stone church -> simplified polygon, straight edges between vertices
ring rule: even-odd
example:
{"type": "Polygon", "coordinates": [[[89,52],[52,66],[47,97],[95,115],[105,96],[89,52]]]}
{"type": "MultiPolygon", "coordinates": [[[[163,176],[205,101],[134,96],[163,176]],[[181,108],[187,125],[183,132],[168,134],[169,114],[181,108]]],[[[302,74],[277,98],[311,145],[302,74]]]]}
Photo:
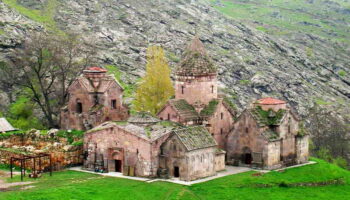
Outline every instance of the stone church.
{"type": "Polygon", "coordinates": [[[175,72],[175,99],[170,100],[158,114],[159,119],[172,121],[187,125],[204,125],[216,140],[219,146],[219,148],[224,149],[226,144],[226,137],[233,127],[234,117],[236,114],[234,109],[230,107],[228,103],[222,98],[218,97],[217,69],[208,55],[203,44],[196,36],[185,52],[183,58],[175,72]]]}
{"type": "Polygon", "coordinates": [[[70,96],[68,105],[62,109],[61,120],[62,128],[88,130],[84,137],[84,168],[91,170],[100,169],[110,172],[119,172],[125,175],[147,177],[159,177],[166,178],[177,177],[181,180],[189,181],[214,175],[218,172],[225,169],[225,164],[271,169],[308,162],[308,137],[303,128],[299,126],[300,119],[285,102],[277,99],[267,98],[258,100],[240,114],[234,109],[224,96],[218,95],[218,76],[217,69],[210,58],[199,38],[197,36],[187,48],[180,63],[175,72],[175,98],[169,100],[159,112],[156,117],[144,112],[138,113],[129,117],[127,107],[122,104],[122,88],[114,78],[106,74],[106,70],[98,67],[93,67],[85,70],[83,76],[79,77],[69,89],[70,96]]]}
{"type": "Polygon", "coordinates": [[[123,103],[123,89],[121,86],[113,76],[107,74],[107,70],[99,67],[91,67],[83,71],[83,75],[77,78],[69,88],[68,91],[69,95],[67,104],[61,111],[60,119],[61,129],[67,129],[88,130],[106,121],[113,120],[124,120],[128,118],[128,108],[123,103]]]}

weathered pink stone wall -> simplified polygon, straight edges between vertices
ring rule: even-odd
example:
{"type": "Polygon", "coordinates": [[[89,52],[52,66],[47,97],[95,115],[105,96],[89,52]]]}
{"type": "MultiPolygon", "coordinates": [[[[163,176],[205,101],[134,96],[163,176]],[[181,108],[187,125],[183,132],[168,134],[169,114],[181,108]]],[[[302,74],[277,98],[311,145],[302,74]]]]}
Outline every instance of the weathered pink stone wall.
{"type": "Polygon", "coordinates": [[[89,157],[84,163],[85,168],[94,169],[94,153],[103,155],[104,162],[103,166],[111,171],[115,171],[113,161],[117,158],[122,160],[122,166],[131,166],[135,167],[135,175],[143,177],[156,176],[157,170],[159,165],[158,160],[160,146],[168,136],[168,134],[165,135],[152,142],[139,137],[120,128],[116,127],[105,129],[98,131],[87,133],[84,138],[84,150],[89,152],[89,157]],[[114,149],[118,149],[120,151],[110,152],[114,149]],[[97,148],[89,149],[90,148],[97,145],[97,148]]]}
{"type": "Polygon", "coordinates": [[[175,88],[175,99],[185,99],[188,103],[193,105],[194,103],[199,102],[206,105],[207,104],[213,99],[217,99],[217,79],[216,75],[210,75],[212,76],[190,77],[192,76],[184,77],[176,77],[175,88]],[[182,91],[182,87],[184,88],[182,91]]]}
{"type": "Polygon", "coordinates": [[[213,135],[215,139],[218,144],[219,148],[224,149],[226,148],[226,142],[228,133],[230,132],[233,127],[234,121],[233,117],[229,110],[223,105],[222,100],[219,100],[219,103],[215,112],[208,120],[207,122],[204,122],[204,124],[209,124],[206,126],[209,132],[213,135]]]}
{"type": "MultiPolygon", "coordinates": [[[[122,104],[122,96],[123,92],[116,82],[108,82],[108,84],[113,84],[103,93],[91,93],[84,88],[79,81],[75,81],[73,85],[70,86],[69,91],[69,98],[67,108],[62,110],[60,118],[61,122],[61,129],[70,129],[85,130],[91,128],[100,124],[106,121],[113,120],[118,121],[127,119],[128,115],[128,108],[122,104]],[[82,112],[80,113],[77,112],[77,104],[79,101],[82,105],[82,112]],[[114,109],[112,106],[112,100],[116,100],[116,106],[114,109]],[[97,108],[93,108],[96,103],[96,97],[97,95],[98,103],[97,108]],[[86,127],[88,123],[93,127],[86,127]]],[[[90,84],[99,84],[100,77],[104,77],[104,74],[98,73],[94,79],[90,81],[90,84]]],[[[89,76],[95,76],[92,72],[89,76]]]]}
{"type": "MultiPolygon", "coordinates": [[[[180,180],[190,181],[209,176],[215,175],[216,171],[215,160],[216,157],[215,150],[217,148],[213,147],[205,148],[191,151],[187,151],[183,145],[175,135],[170,138],[161,146],[163,153],[160,157],[160,167],[168,169],[170,177],[174,177],[174,170],[177,166],[179,169],[180,180]]],[[[220,161],[224,163],[224,159],[220,161]]]]}

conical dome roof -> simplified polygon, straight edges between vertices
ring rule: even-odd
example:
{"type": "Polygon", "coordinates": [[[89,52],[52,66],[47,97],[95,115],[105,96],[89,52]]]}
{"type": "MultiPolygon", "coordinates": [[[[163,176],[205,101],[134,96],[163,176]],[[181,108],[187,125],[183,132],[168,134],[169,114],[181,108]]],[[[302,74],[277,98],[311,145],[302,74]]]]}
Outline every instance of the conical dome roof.
{"type": "Polygon", "coordinates": [[[198,37],[195,37],[187,48],[184,54],[181,62],[176,71],[176,75],[183,76],[194,76],[217,74],[217,69],[208,55],[203,44],[198,37]]]}

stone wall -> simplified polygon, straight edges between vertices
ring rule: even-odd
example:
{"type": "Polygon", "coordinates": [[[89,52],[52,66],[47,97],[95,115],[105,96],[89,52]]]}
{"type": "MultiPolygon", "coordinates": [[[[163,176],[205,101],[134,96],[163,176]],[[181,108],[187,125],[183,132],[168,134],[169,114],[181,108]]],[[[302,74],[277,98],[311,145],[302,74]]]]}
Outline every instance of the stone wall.
{"type": "Polygon", "coordinates": [[[192,105],[196,103],[196,102],[200,102],[206,105],[213,99],[217,99],[217,77],[214,75],[210,76],[206,76],[194,77],[189,76],[183,77],[179,77],[175,78],[177,79],[175,83],[175,98],[178,99],[185,99],[188,103],[192,105]]]}
{"type": "Polygon", "coordinates": [[[157,176],[157,172],[159,164],[159,158],[158,160],[160,145],[168,138],[168,133],[154,141],[150,141],[139,137],[133,133],[128,132],[118,127],[111,127],[113,128],[103,129],[98,131],[87,133],[84,138],[84,151],[88,153],[88,157],[84,162],[84,167],[88,169],[92,170],[96,167],[103,167],[111,171],[115,171],[115,160],[121,160],[123,168],[121,170],[122,173],[125,167],[134,167],[136,176],[146,177],[157,176]],[[99,158],[94,158],[96,154],[99,158]]]}
{"type": "MultiPolygon", "coordinates": [[[[31,133],[27,133],[22,136],[18,135],[14,135],[8,138],[4,139],[0,139],[0,162],[4,164],[10,164],[10,157],[20,157],[25,154],[28,155],[34,155],[40,153],[46,153],[51,154],[52,160],[53,170],[60,170],[66,167],[71,166],[78,165],[82,164],[83,160],[83,151],[82,146],[69,144],[66,138],[58,137],[54,135],[43,135],[38,131],[32,131],[31,133]]],[[[49,159],[42,159],[43,168],[48,169],[49,165],[49,159]]],[[[31,161],[27,161],[26,165],[29,170],[32,163],[31,161]]],[[[20,162],[15,164],[19,166],[20,162]]],[[[37,165],[38,167],[38,160],[37,165]]]]}
{"type": "Polygon", "coordinates": [[[227,137],[229,133],[233,127],[234,121],[233,117],[228,109],[223,105],[222,100],[220,100],[220,101],[215,112],[208,120],[204,122],[204,124],[208,124],[207,127],[208,131],[212,134],[218,144],[219,148],[224,149],[226,148],[226,143],[227,137]]]}

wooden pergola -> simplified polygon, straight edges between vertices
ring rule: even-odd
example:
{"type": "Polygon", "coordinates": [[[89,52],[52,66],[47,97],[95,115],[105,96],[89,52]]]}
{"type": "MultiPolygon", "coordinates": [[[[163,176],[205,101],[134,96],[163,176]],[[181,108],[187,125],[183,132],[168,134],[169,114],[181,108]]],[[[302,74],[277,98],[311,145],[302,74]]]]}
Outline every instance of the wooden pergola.
{"type": "Polygon", "coordinates": [[[11,157],[10,160],[10,164],[11,178],[13,178],[13,170],[14,162],[16,161],[20,161],[21,177],[21,181],[23,181],[23,177],[25,176],[26,162],[28,160],[32,160],[33,162],[32,170],[32,174],[34,174],[34,178],[37,178],[37,173],[36,164],[37,158],[39,161],[39,168],[41,171],[42,167],[42,158],[49,158],[50,174],[51,177],[52,175],[52,161],[51,154],[41,153],[40,154],[34,155],[24,155],[21,157],[11,157]]]}

